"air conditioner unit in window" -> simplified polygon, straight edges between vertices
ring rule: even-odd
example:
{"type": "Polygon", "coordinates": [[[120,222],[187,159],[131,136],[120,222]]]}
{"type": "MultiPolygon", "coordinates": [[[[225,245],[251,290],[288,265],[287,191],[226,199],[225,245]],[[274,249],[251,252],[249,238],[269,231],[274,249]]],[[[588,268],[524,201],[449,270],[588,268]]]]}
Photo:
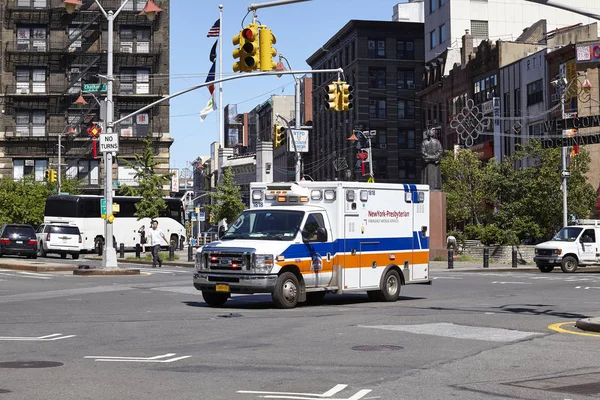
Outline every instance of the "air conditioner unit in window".
{"type": "Polygon", "coordinates": [[[554,102],[558,102],[560,99],[560,97],[558,93],[555,93],[551,95],[551,101],[554,102]]]}
{"type": "Polygon", "coordinates": [[[387,149],[387,144],[379,144],[379,148],[382,149],[387,149]]]}
{"type": "Polygon", "coordinates": [[[124,53],[132,53],[133,51],[133,47],[131,46],[121,46],[120,49],[121,52],[124,53]]]}
{"type": "Polygon", "coordinates": [[[29,94],[29,88],[18,88],[17,90],[17,94],[29,94]]]}
{"type": "Polygon", "coordinates": [[[407,86],[408,89],[415,89],[415,84],[413,83],[408,83],[407,86]]]}

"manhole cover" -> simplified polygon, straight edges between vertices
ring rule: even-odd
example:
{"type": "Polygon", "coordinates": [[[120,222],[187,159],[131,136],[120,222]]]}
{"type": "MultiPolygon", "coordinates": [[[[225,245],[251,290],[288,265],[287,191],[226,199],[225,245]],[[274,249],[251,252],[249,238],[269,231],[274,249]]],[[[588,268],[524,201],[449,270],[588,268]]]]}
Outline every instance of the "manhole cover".
{"type": "Polygon", "coordinates": [[[359,351],[393,351],[402,350],[403,348],[402,346],[390,345],[363,345],[359,346],[356,346],[352,347],[352,350],[359,351]]]}
{"type": "Polygon", "coordinates": [[[62,366],[64,364],[59,362],[43,361],[15,361],[11,362],[4,362],[0,363],[0,368],[14,368],[19,369],[24,368],[22,369],[29,368],[46,368],[62,366]]]}
{"type": "Polygon", "coordinates": [[[236,313],[230,313],[228,314],[218,315],[218,317],[225,318],[231,318],[238,317],[242,317],[242,314],[236,313]]]}

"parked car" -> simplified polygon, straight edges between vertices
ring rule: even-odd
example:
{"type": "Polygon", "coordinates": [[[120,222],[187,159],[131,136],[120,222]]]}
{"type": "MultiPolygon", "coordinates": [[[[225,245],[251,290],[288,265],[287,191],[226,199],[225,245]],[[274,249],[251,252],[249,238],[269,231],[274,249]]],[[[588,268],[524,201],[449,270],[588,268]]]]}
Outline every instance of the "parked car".
{"type": "Polygon", "coordinates": [[[35,230],[32,226],[23,224],[4,224],[0,230],[0,256],[7,255],[13,255],[26,256],[33,259],[37,258],[37,243],[35,230]]]}
{"type": "Polygon", "coordinates": [[[50,253],[60,254],[62,258],[66,258],[67,254],[71,255],[73,259],[78,259],[82,243],[82,237],[78,227],[74,225],[58,224],[43,224],[38,229],[37,235],[38,251],[38,255],[43,257],[50,253]]]}

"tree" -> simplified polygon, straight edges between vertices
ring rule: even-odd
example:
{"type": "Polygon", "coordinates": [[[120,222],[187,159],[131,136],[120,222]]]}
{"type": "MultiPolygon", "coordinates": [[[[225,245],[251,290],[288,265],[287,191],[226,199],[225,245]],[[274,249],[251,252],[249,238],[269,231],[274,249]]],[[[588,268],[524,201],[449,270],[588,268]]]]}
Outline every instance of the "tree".
{"type": "MultiPolygon", "coordinates": [[[[543,149],[539,140],[530,140],[511,157],[507,157],[501,164],[492,160],[483,166],[473,151],[460,151],[455,161],[452,153],[448,153],[442,163],[442,170],[444,174],[444,189],[447,193],[448,224],[453,227],[461,223],[485,224],[477,229],[465,227],[465,231],[489,243],[505,244],[513,244],[525,241],[534,242],[541,239],[549,239],[553,233],[562,227],[562,215],[561,166],[560,149],[543,149]]],[[[568,214],[583,217],[589,216],[595,206],[596,192],[587,181],[585,174],[589,171],[590,156],[583,148],[573,161],[570,171],[571,175],[568,180],[568,214]]]]}
{"type": "Polygon", "coordinates": [[[234,221],[246,207],[242,201],[241,198],[239,185],[234,181],[231,167],[227,167],[224,172],[221,180],[217,186],[216,191],[210,194],[212,204],[209,208],[215,219],[218,221],[225,219],[228,224],[234,221]]]}
{"type": "Polygon", "coordinates": [[[141,154],[136,154],[134,163],[125,159],[121,159],[126,165],[135,171],[134,178],[138,184],[137,186],[129,186],[125,185],[120,189],[124,195],[141,197],[141,200],[135,204],[136,210],[134,214],[138,219],[147,218],[153,219],[158,217],[161,211],[166,208],[166,204],[163,198],[164,195],[163,186],[169,183],[172,175],[171,173],[163,174],[155,174],[155,167],[159,164],[154,157],[152,142],[148,137],[144,141],[144,146],[141,154]]]}

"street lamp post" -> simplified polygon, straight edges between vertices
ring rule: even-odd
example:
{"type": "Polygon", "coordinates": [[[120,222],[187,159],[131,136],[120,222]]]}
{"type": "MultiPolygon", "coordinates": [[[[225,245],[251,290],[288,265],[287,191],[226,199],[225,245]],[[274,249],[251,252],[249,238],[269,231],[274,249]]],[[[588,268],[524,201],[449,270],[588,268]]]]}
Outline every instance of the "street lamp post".
{"type": "MultiPolygon", "coordinates": [[[[109,221],[109,216],[112,215],[112,170],[113,154],[110,152],[104,152],[105,179],[104,180],[104,195],[106,207],[106,217],[104,221],[104,246],[102,260],[102,268],[118,268],[116,250],[113,244],[113,228],[112,221],[109,221]]],[[[106,122],[106,134],[112,134],[114,129],[113,79],[113,51],[114,29],[114,20],[123,9],[129,0],[123,0],[120,6],[116,12],[110,11],[106,12],[98,0],[94,0],[108,22],[107,66],[107,92],[106,101],[107,105],[106,122]]],[[[145,6],[139,15],[145,15],[150,21],[154,20],[157,13],[163,10],[154,4],[152,0],[148,0],[145,6]]],[[[82,4],[76,0],[63,0],[68,13],[72,13],[76,7],[82,4]]]]}

